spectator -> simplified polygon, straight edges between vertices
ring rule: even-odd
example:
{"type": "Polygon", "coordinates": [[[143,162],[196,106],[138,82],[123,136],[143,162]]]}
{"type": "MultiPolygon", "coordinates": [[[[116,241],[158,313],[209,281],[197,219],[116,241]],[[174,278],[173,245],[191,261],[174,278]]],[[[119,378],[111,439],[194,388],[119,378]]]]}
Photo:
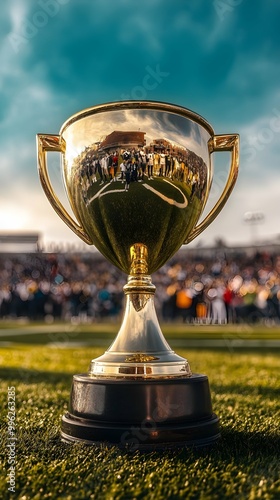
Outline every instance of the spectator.
{"type": "MultiPolygon", "coordinates": [[[[241,252],[226,254],[222,252],[204,258],[185,256],[178,254],[153,275],[153,281],[157,288],[156,299],[156,306],[163,320],[172,321],[177,319],[187,322],[212,322],[216,323],[237,322],[258,322],[280,323],[280,255],[256,252],[249,257],[241,252]]],[[[0,318],[16,318],[23,317],[33,320],[50,320],[54,319],[84,321],[119,317],[123,309],[124,298],[122,289],[127,277],[102,257],[92,254],[55,254],[0,254],[0,318]]]]}

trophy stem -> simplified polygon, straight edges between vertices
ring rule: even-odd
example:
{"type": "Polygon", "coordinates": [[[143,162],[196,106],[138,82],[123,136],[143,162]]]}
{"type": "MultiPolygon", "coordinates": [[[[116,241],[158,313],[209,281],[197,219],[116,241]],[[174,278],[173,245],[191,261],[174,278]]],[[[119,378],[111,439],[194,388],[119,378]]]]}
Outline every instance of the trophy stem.
{"type": "Polygon", "coordinates": [[[82,442],[88,444],[99,444],[103,442],[114,444],[132,451],[138,449],[147,451],[188,446],[203,446],[212,444],[220,437],[219,420],[212,410],[210,390],[207,376],[199,374],[191,374],[188,362],[176,354],[171,350],[160,329],[154,307],[154,298],[155,288],[149,275],[130,275],[124,289],[126,296],[126,309],[123,322],[117,337],[107,352],[91,362],[90,373],[75,375],[73,379],[69,409],[62,419],[62,439],[67,442],[82,442]]]}
{"type": "Polygon", "coordinates": [[[89,374],[74,375],[69,410],[62,418],[62,439],[67,442],[83,442],[89,444],[98,444],[105,441],[133,450],[148,450],[189,446],[204,446],[215,442],[220,436],[218,418],[212,411],[210,391],[207,376],[198,374],[192,375],[187,361],[173,352],[161,333],[154,306],[154,298],[155,288],[148,273],[147,258],[147,250],[144,245],[138,244],[131,247],[131,271],[124,289],[126,296],[126,308],[122,325],[116,339],[104,355],[92,361],[89,374]]]}
{"type": "Polygon", "coordinates": [[[191,371],[187,360],[179,356],[170,348],[161,331],[154,305],[154,295],[156,289],[151,280],[151,276],[147,274],[148,269],[147,260],[147,246],[138,243],[131,247],[131,273],[128,278],[128,283],[123,287],[126,295],[126,307],[123,322],[116,338],[104,355],[92,361],[90,368],[90,375],[95,376],[136,378],[165,377],[191,376],[191,371]]]}

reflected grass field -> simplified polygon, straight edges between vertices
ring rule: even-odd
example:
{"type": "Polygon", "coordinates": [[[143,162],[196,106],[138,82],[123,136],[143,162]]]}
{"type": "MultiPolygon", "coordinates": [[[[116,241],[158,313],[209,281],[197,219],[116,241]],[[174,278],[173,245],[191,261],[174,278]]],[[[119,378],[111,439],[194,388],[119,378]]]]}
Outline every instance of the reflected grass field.
{"type": "MultiPolygon", "coordinates": [[[[167,499],[187,498],[194,499],[280,499],[279,463],[280,455],[280,398],[280,351],[245,351],[224,349],[216,350],[175,348],[177,353],[188,358],[194,372],[205,373],[209,376],[214,411],[220,416],[222,437],[214,448],[204,449],[145,453],[121,451],[116,447],[87,447],[79,444],[67,445],[60,441],[60,420],[67,407],[73,374],[87,371],[90,360],[104,352],[104,346],[72,347],[53,342],[50,346],[37,342],[41,335],[32,334],[33,342],[24,343],[25,335],[21,336],[21,343],[0,346],[1,406],[1,451],[4,466],[0,472],[0,498],[39,499],[167,499]],[[15,387],[16,411],[16,459],[15,494],[9,492],[7,483],[9,438],[7,424],[7,401],[8,387],[15,387]]],[[[106,332],[107,340],[116,332],[116,325],[99,325],[96,330],[96,339],[102,337],[102,332],[106,332]]],[[[83,327],[82,335],[89,335],[89,327],[83,327]]],[[[257,328],[254,335],[261,335],[261,330],[257,328]]],[[[170,326],[170,334],[174,335],[174,327],[170,326]]],[[[177,338],[182,327],[178,325],[177,338]]]]}

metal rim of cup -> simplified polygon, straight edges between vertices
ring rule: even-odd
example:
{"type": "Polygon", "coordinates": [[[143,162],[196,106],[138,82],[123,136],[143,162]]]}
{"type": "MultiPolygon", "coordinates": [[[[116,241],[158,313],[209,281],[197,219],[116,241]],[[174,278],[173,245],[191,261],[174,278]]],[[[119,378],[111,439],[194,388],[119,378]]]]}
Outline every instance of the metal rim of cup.
{"type": "Polygon", "coordinates": [[[204,128],[212,137],[215,133],[213,127],[200,115],[187,108],[169,103],[158,101],[151,101],[147,100],[139,101],[130,100],[126,101],[115,101],[97,105],[87,108],[76,113],[67,119],[63,124],[59,133],[61,136],[65,130],[72,124],[79,120],[88,116],[110,111],[118,111],[124,109],[135,109],[139,110],[144,109],[148,109],[156,111],[162,111],[180,115],[193,121],[204,128]]]}

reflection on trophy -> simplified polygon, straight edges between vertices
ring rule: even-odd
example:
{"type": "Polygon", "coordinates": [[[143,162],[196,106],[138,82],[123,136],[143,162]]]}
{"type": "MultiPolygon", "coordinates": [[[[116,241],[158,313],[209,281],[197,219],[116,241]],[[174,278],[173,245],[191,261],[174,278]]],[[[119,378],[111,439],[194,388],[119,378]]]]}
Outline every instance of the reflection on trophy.
{"type": "Polygon", "coordinates": [[[157,318],[154,305],[155,288],[150,275],[166,263],[182,245],[191,241],[211,223],[225,205],[237,178],[239,154],[239,135],[215,135],[211,125],[200,116],[182,107],[158,102],[142,101],[128,101],[101,105],[84,110],[69,118],[61,128],[59,135],[38,134],[38,158],[41,183],[52,206],[68,226],[84,241],[95,246],[113,264],[129,275],[124,289],[126,306],[122,325],[116,338],[108,350],[100,357],[91,361],[89,373],[74,375],[68,413],[62,418],[62,438],[69,442],[78,441],[93,444],[105,442],[142,449],[169,448],[183,446],[204,446],[217,440],[220,435],[218,418],[212,410],[210,390],[207,375],[192,374],[188,361],[175,353],[170,347],[162,334],[157,318]],[[211,211],[199,222],[210,193],[213,173],[211,154],[215,151],[231,151],[231,163],[227,182],[219,199],[211,211]],[[46,152],[61,151],[65,186],[75,219],[64,208],[53,190],[47,170],[46,152]]]}

